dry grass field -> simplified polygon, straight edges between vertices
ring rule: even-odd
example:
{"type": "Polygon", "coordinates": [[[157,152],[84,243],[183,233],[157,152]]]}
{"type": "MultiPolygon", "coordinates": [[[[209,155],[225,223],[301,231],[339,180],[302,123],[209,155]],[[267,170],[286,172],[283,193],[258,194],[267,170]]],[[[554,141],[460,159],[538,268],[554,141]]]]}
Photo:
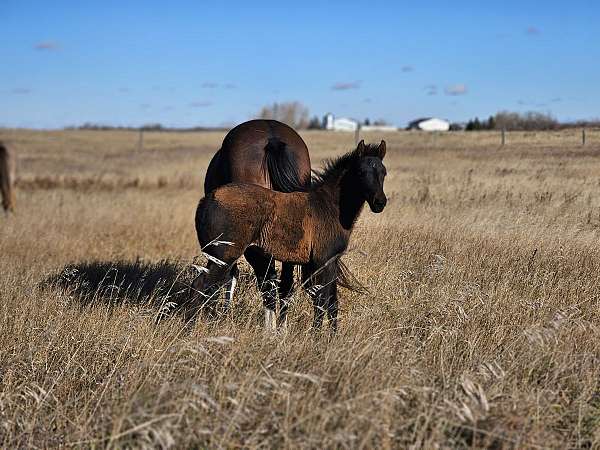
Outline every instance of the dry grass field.
{"type": "MultiPolygon", "coordinates": [[[[507,145],[500,149],[498,133],[430,135],[411,132],[366,136],[367,142],[388,141],[386,192],[390,203],[381,215],[364,210],[345,261],[370,293],[340,292],[340,330],[334,337],[310,331],[312,308],[304,293],[295,295],[288,334],[265,336],[261,326],[262,305],[246,265],[231,315],[216,321],[201,319],[191,333],[177,316],[154,326],[158,303],[176,300],[179,290],[192,276],[189,265],[199,252],[192,221],[207,164],[225,133],[146,133],[142,152],[137,149],[137,133],[77,131],[51,132],[0,130],[0,137],[18,151],[17,215],[0,219],[0,448],[599,448],[600,441],[600,131],[588,131],[588,145],[580,147],[578,131],[509,134],[507,145]]],[[[353,147],[353,135],[306,131],[314,166],[353,147]]]]}

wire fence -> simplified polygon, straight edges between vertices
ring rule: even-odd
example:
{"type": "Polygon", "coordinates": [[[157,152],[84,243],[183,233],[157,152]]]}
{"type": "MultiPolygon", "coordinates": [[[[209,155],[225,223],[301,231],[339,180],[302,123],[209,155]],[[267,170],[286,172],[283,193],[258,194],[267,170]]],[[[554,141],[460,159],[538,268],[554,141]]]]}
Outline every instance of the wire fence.
{"type": "Polygon", "coordinates": [[[589,148],[600,148],[600,128],[568,128],[568,129],[545,131],[509,131],[505,130],[428,132],[422,131],[401,131],[389,133],[381,132],[371,132],[365,133],[360,131],[354,134],[354,141],[358,142],[361,138],[372,143],[380,139],[388,139],[404,146],[409,145],[433,147],[443,146],[456,147],[491,147],[495,148],[520,146],[535,147],[556,147],[554,146],[589,148]]]}

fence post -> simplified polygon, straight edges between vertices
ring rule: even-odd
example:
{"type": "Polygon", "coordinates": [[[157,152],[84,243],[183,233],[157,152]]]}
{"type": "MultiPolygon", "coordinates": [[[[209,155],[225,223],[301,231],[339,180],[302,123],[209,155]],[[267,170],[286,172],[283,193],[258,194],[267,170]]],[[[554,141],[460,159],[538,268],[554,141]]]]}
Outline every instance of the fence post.
{"type": "Polygon", "coordinates": [[[357,145],[359,141],[360,133],[360,123],[357,123],[357,126],[355,130],[355,137],[354,135],[355,141],[355,145],[357,145]]]}
{"type": "Polygon", "coordinates": [[[501,137],[501,145],[504,146],[505,144],[505,130],[506,132],[505,128],[502,128],[501,137]]]}
{"type": "Polygon", "coordinates": [[[586,144],[586,131],[584,127],[582,130],[582,146],[585,146],[586,144]]]}
{"type": "Polygon", "coordinates": [[[143,128],[140,127],[139,131],[138,144],[138,151],[140,151],[140,153],[143,149],[143,128]]]}

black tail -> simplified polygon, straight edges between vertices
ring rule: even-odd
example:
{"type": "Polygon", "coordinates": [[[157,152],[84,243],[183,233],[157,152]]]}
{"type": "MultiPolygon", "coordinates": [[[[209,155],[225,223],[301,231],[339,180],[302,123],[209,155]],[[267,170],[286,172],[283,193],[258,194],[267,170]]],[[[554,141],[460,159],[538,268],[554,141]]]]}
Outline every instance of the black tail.
{"type": "Polygon", "coordinates": [[[364,294],[368,293],[368,289],[358,280],[343,261],[339,257],[336,262],[338,266],[337,269],[337,275],[338,285],[355,292],[359,293],[364,294]]]}
{"type": "MultiPolygon", "coordinates": [[[[335,265],[336,281],[338,285],[354,292],[365,294],[369,292],[367,288],[355,277],[345,263],[341,259],[344,254],[338,254],[330,258],[326,263],[311,274],[311,277],[315,277],[319,273],[324,270],[330,265],[335,265]]],[[[305,280],[301,286],[306,286],[309,280],[305,280]]]]}
{"type": "Polygon", "coordinates": [[[302,180],[299,174],[298,167],[292,152],[288,149],[287,144],[276,138],[270,138],[265,148],[265,163],[269,176],[272,188],[277,191],[284,192],[306,191],[310,183],[310,175],[307,180],[302,180]]]}

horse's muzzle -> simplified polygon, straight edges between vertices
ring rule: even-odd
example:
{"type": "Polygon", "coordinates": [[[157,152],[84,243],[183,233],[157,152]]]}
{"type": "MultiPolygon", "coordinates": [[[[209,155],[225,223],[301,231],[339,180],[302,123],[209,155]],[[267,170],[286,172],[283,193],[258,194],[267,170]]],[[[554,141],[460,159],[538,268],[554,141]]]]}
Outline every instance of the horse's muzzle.
{"type": "Polygon", "coordinates": [[[387,203],[387,199],[388,198],[384,197],[380,199],[375,198],[370,202],[369,202],[371,210],[375,213],[379,213],[383,211],[387,203]]]}

